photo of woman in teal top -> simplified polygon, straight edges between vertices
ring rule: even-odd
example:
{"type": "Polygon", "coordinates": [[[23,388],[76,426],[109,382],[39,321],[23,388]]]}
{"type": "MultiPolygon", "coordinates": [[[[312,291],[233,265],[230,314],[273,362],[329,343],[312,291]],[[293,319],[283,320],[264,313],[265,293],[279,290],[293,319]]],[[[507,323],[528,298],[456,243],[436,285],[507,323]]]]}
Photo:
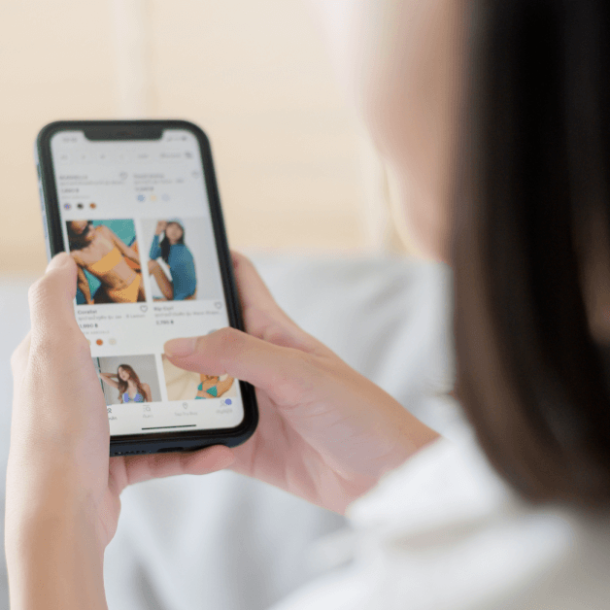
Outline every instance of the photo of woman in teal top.
{"type": "Polygon", "coordinates": [[[194,259],[191,250],[184,242],[185,232],[182,222],[177,219],[166,221],[158,221],[150,250],[148,267],[149,273],[155,280],[165,300],[187,300],[196,298],[197,282],[194,259]],[[171,277],[170,279],[157,259],[162,259],[169,268],[171,277]]]}
{"type": "Polygon", "coordinates": [[[217,398],[222,396],[230,390],[233,384],[234,378],[228,375],[222,380],[217,376],[213,375],[201,374],[200,376],[201,382],[197,388],[198,392],[194,399],[200,399],[217,398]]]}

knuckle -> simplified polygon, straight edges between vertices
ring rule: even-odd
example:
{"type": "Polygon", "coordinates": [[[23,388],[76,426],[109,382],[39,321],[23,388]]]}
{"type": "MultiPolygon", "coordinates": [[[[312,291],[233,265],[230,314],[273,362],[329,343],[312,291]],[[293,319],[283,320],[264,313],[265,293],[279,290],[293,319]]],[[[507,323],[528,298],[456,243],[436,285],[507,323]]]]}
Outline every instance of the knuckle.
{"type": "Polygon", "coordinates": [[[52,329],[43,329],[39,332],[35,333],[32,338],[32,351],[37,357],[50,358],[54,358],[69,355],[75,355],[79,357],[86,355],[90,356],[90,350],[88,342],[78,327],[70,327],[68,328],[62,328],[60,332],[57,332],[52,329]]]}
{"type": "Polygon", "coordinates": [[[13,351],[10,357],[10,365],[13,372],[15,372],[16,367],[19,363],[17,351],[16,349],[15,351],[13,351]]]}
{"type": "Polygon", "coordinates": [[[293,366],[304,374],[304,378],[309,378],[313,375],[317,375],[319,371],[319,364],[315,358],[311,354],[298,349],[292,349],[293,366]]]}
{"type": "Polygon", "coordinates": [[[243,254],[239,252],[235,251],[232,252],[234,258],[237,262],[239,264],[244,265],[253,266],[253,264],[250,259],[250,258],[243,254]]]}
{"type": "Polygon", "coordinates": [[[24,358],[22,353],[20,349],[18,348],[11,354],[10,361],[11,370],[13,375],[15,375],[21,370],[24,358]]]}
{"type": "Polygon", "coordinates": [[[44,276],[37,280],[29,287],[28,292],[28,300],[31,308],[35,307],[39,303],[45,300],[48,294],[49,288],[48,276],[44,276]]]}
{"type": "Polygon", "coordinates": [[[228,327],[220,329],[209,335],[202,336],[198,337],[196,342],[195,351],[200,366],[206,367],[206,373],[208,368],[226,368],[226,363],[233,360],[239,352],[240,336],[242,333],[236,329],[228,327]]]}
{"type": "Polygon", "coordinates": [[[310,400],[315,393],[316,381],[320,375],[319,367],[311,355],[300,350],[288,348],[285,354],[285,366],[277,368],[274,372],[273,386],[275,394],[279,403],[285,405],[292,405],[301,404],[310,400]]]}
{"type": "Polygon", "coordinates": [[[238,330],[231,327],[225,327],[220,329],[215,333],[217,338],[223,342],[230,342],[235,340],[237,335],[242,334],[238,330]]]}
{"type": "Polygon", "coordinates": [[[216,339],[218,342],[221,353],[230,354],[235,352],[243,342],[242,333],[236,329],[229,327],[221,329],[216,333],[216,339]]]}

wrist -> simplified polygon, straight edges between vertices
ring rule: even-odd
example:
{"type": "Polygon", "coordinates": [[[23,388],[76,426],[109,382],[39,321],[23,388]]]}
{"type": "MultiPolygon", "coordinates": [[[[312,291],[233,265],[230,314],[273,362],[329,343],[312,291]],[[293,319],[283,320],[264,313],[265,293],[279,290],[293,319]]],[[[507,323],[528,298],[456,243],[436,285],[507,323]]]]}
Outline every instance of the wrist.
{"type": "Polygon", "coordinates": [[[399,431],[394,449],[390,453],[386,466],[380,474],[379,479],[389,472],[398,468],[403,465],[406,461],[416,453],[431,443],[441,438],[440,434],[422,422],[406,410],[405,417],[399,431]]]}
{"type": "Polygon", "coordinates": [[[401,419],[395,422],[395,429],[392,440],[388,439],[388,449],[380,460],[371,460],[372,469],[370,473],[369,485],[364,487],[360,492],[353,497],[351,501],[355,501],[375,487],[389,473],[399,468],[404,464],[415,454],[430,444],[441,438],[438,432],[429,427],[415,417],[409,412],[403,409],[401,419]]]}
{"type": "Polygon", "coordinates": [[[20,520],[16,528],[13,523],[11,535],[7,535],[6,550],[11,606],[14,610],[22,610],[46,607],[60,607],[67,610],[79,608],[106,609],[103,578],[103,550],[100,546],[95,524],[89,514],[47,511],[43,514],[31,514],[25,519],[20,520]]]}
{"type": "Polygon", "coordinates": [[[33,551],[40,551],[50,555],[60,550],[69,540],[71,545],[77,540],[76,531],[87,541],[87,551],[103,557],[104,549],[99,532],[96,515],[89,511],[79,510],[71,506],[60,507],[50,504],[45,507],[34,510],[20,510],[14,506],[7,506],[5,541],[6,556],[9,563],[27,561],[33,551]]]}
{"type": "Polygon", "coordinates": [[[27,513],[17,516],[10,514],[7,506],[5,541],[6,558],[9,565],[25,565],[30,564],[34,550],[41,559],[46,556],[45,561],[48,567],[52,562],[52,556],[73,553],[83,553],[90,557],[103,558],[107,539],[108,538],[98,515],[89,511],[50,507],[35,511],[19,511],[27,513]]]}
{"type": "Polygon", "coordinates": [[[27,547],[22,547],[22,542],[34,538],[43,531],[43,524],[49,524],[49,532],[69,528],[71,523],[77,525],[80,531],[90,530],[91,534],[87,536],[88,542],[96,541],[95,546],[102,555],[104,550],[104,535],[100,530],[99,511],[94,499],[80,483],[82,475],[61,460],[53,466],[31,463],[27,465],[19,464],[19,468],[15,471],[15,461],[10,462],[7,474],[6,527],[5,537],[7,552],[18,554],[27,547]],[[29,471],[33,473],[25,479],[21,473],[29,471]]]}

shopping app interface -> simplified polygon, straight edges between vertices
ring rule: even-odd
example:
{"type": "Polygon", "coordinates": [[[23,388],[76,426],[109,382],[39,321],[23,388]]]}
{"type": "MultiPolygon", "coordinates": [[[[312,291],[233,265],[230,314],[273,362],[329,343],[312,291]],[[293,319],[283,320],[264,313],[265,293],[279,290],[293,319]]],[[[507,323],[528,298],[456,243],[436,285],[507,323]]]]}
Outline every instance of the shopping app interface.
{"type": "Polygon", "coordinates": [[[91,352],[106,401],[112,435],[144,434],[235,427],[243,420],[243,404],[238,381],[230,377],[195,373],[176,368],[164,355],[163,344],[171,338],[203,335],[229,325],[215,245],[198,140],[187,130],[165,130],[161,139],[146,141],[89,141],[81,131],[61,132],[52,137],[51,145],[64,241],[78,268],[78,288],[75,308],[77,320],[91,347],[91,352]]]}

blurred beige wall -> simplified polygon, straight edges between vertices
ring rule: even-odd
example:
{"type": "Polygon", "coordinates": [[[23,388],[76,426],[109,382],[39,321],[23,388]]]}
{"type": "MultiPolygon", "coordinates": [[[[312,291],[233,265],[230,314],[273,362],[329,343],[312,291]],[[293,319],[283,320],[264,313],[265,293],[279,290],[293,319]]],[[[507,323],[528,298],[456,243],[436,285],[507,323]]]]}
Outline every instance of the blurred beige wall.
{"type": "Polygon", "coordinates": [[[365,213],[362,162],[362,139],[339,91],[316,19],[306,0],[101,0],[89,3],[75,0],[32,1],[9,0],[0,6],[0,135],[1,221],[0,272],[41,270],[45,260],[38,196],[31,151],[36,133],[45,123],[59,119],[153,117],[185,118],[200,124],[211,138],[231,245],[236,248],[292,249],[342,252],[363,249],[367,244],[367,217],[365,213]]]}

